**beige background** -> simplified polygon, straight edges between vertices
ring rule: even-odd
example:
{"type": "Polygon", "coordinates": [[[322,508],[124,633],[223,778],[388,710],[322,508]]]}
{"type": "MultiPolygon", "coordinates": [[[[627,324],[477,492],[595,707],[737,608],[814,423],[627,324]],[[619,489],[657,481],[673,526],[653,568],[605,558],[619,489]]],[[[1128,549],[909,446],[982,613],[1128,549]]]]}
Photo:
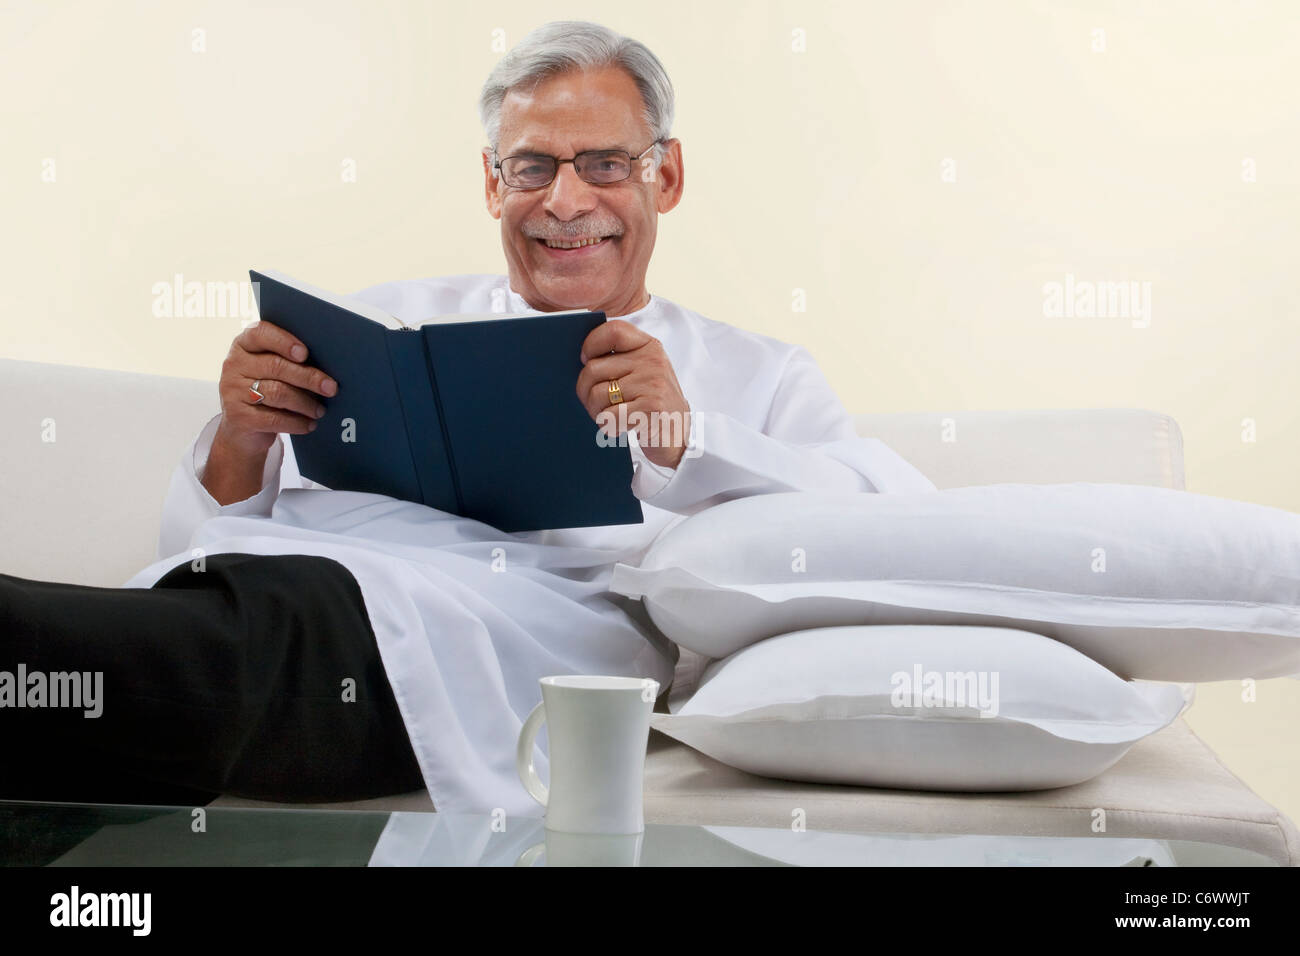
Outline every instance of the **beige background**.
{"type": "MultiPolygon", "coordinates": [[[[500,50],[546,19],[593,18],[647,42],[674,79],[687,173],[684,202],[663,220],[649,289],[709,316],[809,346],[851,411],[1136,406],[1172,413],[1185,433],[1189,490],[1300,511],[1300,412],[1293,387],[1300,335],[1295,280],[1300,224],[1300,14],[1292,2],[705,3],[668,0],[610,10],[608,3],[234,2],[3,3],[0,7],[0,84],[5,100],[0,172],[0,356],[215,379],[239,318],[156,318],[155,283],[240,281],[249,267],[276,268],[341,293],[395,278],[504,270],[496,224],[482,208],[475,96],[500,50]],[[1042,285],[1070,275],[1091,282],[1151,282],[1151,324],[1138,329],[1126,318],[1047,318],[1042,285]]],[[[1189,722],[1255,790],[1300,821],[1300,682],[1271,680],[1246,704],[1236,682],[1203,686],[1189,722]]]]}

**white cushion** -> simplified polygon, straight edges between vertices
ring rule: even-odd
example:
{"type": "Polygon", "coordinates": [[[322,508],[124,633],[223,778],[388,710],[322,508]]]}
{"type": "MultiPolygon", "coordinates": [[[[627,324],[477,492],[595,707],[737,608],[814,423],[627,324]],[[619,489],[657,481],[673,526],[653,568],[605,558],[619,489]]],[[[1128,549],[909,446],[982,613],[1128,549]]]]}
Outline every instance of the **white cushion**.
{"type": "Polygon", "coordinates": [[[1184,709],[1184,695],[1176,685],[1127,682],[1071,648],[1039,635],[1010,628],[923,626],[844,626],[801,631],[766,639],[708,667],[698,692],[675,714],[652,714],[652,726],[721,762],[750,773],[795,780],[896,788],[974,791],[1044,789],[1089,780],[1116,762],[1136,741],[1168,725],[1184,709]]]}
{"type": "Polygon", "coordinates": [[[653,621],[670,639],[709,658],[721,658],[759,639],[797,629],[832,625],[938,623],[1021,627],[1067,643],[1124,677],[1174,681],[1262,678],[1300,673],[1300,516],[1278,509],[1170,489],[1122,484],[1069,483],[1052,485],[1001,484],[910,494],[791,493],[747,497],[707,509],[667,529],[649,549],[640,568],[616,564],[610,586],[616,593],[643,598],[653,621]]]}

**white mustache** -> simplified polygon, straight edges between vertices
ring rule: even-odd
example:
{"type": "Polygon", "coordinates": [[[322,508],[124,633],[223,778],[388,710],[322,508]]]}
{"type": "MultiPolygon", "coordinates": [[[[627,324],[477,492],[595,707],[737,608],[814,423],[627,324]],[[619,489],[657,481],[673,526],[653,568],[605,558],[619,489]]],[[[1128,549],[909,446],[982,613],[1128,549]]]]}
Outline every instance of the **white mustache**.
{"type": "Polygon", "coordinates": [[[602,222],[588,220],[574,223],[568,223],[558,227],[525,224],[522,228],[523,233],[530,238],[549,240],[570,241],[593,236],[621,236],[623,231],[621,223],[615,222],[602,222]]]}

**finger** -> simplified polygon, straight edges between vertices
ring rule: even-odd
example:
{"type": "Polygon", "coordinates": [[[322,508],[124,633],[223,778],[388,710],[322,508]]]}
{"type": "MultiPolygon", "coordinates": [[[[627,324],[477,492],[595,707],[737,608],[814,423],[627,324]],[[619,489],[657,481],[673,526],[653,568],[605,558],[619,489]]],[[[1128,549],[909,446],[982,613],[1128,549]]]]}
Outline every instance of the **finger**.
{"type": "Polygon", "coordinates": [[[254,384],[251,379],[245,388],[245,399],[249,404],[282,409],[298,413],[308,419],[317,419],[324,415],[325,407],[309,392],[278,380],[269,379],[258,382],[258,390],[263,394],[263,401],[259,403],[252,400],[252,395],[248,390],[254,384]]]}
{"type": "Polygon", "coordinates": [[[335,395],[339,388],[334,380],[318,369],[289,360],[276,353],[266,352],[247,355],[238,367],[238,371],[252,380],[279,381],[328,397],[335,395]]]}
{"type": "Polygon", "coordinates": [[[643,345],[652,340],[651,336],[626,321],[615,319],[609,319],[593,330],[584,340],[579,358],[585,363],[591,358],[605,353],[630,351],[643,345]]]}
{"type": "Polygon", "coordinates": [[[645,436],[641,433],[647,429],[650,418],[650,403],[645,401],[633,401],[611,404],[606,400],[604,406],[593,414],[593,418],[608,438],[612,439],[625,432],[635,432],[639,443],[644,443],[645,436]]]}
{"type": "Polygon", "coordinates": [[[637,369],[637,360],[626,353],[618,353],[614,355],[603,355],[589,360],[580,373],[575,386],[579,396],[585,400],[585,396],[593,386],[603,381],[619,380],[621,385],[623,379],[633,374],[637,369]]]}
{"type": "Polygon", "coordinates": [[[653,396],[642,396],[631,401],[608,406],[598,412],[595,418],[597,422],[616,422],[618,426],[614,432],[606,434],[613,438],[623,431],[635,432],[637,443],[643,448],[682,448],[688,444],[690,424],[684,413],[663,411],[659,400],[653,396]]]}
{"type": "Polygon", "coordinates": [[[642,396],[642,389],[635,376],[629,376],[619,380],[620,391],[623,401],[615,403],[611,401],[609,381],[603,380],[594,383],[582,398],[584,404],[593,418],[603,409],[620,405],[629,405],[638,398],[642,396]]]}
{"type": "Polygon", "coordinates": [[[232,426],[241,431],[274,433],[305,434],[315,429],[318,423],[314,420],[291,411],[267,406],[263,404],[256,405],[244,401],[233,405],[234,410],[225,412],[232,426]]]}
{"type": "Polygon", "coordinates": [[[275,353],[295,362],[301,362],[306,359],[308,351],[304,343],[282,328],[267,321],[259,320],[236,337],[235,343],[249,353],[264,352],[275,353]]]}

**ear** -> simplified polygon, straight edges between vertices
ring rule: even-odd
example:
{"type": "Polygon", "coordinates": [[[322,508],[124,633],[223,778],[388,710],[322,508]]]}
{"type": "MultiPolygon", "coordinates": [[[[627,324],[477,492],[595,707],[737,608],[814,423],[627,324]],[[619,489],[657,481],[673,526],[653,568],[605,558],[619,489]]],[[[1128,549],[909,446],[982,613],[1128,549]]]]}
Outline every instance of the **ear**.
{"type": "Polygon", "coordinates": [[[661,214],[669,212],[680,202],[684,186],[684,167],[680,140],[673,138],[664,142],[664,155],[656,175],[658,190],[656,200],[657,211],[661,214]]]}
{"type": "Polygon", "coordinates": [[[482,156],[485,178],[485,198],[488,212],[495,219],[500,219],[502,212],[502,203],[499,188],[501,181],[493,175],[493,154],[490,148],[485,147],[482,151],[482,156]]]}

